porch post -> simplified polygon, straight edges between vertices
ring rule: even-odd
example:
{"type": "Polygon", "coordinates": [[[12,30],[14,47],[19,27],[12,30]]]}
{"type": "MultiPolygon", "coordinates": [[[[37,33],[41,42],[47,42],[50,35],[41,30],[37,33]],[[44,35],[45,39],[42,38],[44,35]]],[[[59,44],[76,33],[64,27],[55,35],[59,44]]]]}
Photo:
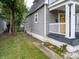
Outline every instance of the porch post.
{"type": "Polygon", "coordinates": [[[75,38],[75,10],[76,12],[75,8],[75,4],[74,3],[71,7],[71,38],[75,38]]]}
{"type": "Polygon", "coordinates": [[[65,6],[65,14],[66,26],[65,25],[66,31],[65,29],[66,34],[65,37],[68,38],[69,38],[69,8],[68,4],[66,5],[65,6]]]}
{"type": "Polygon", "coordinates": [[[66,18],[66,38],[72,39],[75,38],[75,4],[67,4],[65,7],[66,11],[65,12],[66,16],[65,14],[66,18]]]}

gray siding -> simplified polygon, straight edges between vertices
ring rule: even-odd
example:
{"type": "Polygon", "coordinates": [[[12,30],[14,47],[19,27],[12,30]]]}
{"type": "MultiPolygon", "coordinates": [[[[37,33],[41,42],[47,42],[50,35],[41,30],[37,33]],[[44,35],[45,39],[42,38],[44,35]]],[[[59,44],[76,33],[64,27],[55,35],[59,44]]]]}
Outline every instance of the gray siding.
{"type": "Polygon", "coordinates": [[[46,25],[47,31],[47,35],[49,32],[48,33],[49,30],[49,24],[51,23],[55,23],[55,19],[57,19],[58,18],[57,13],[52,13],[56,11],[50,12],[49,13],[48,5],[46,10],[47,10],[46,14],[47,12],[46,17],[47,15],[46,19],[47,25],[46,23],[47,27],[46,25]]]}
{"type": "Polygon", "coordinates": [[[79,13],[76,13],[76,32],[79,32],[79,13]]]}
{"type": "Polygon", "coordinates": [[[35,4],[34,3],[29,11],[29,14],[33,13],[42,6],[44,5],[45,0],[38,0],[35,4]]]}
{"type": "Polygon", "coordinates": [[[41,7],[40,9],[28,17],[29,25],[30,28],[31,26],[31,32],[39,35],[44,36],[44,7],[41,7]],[[37,13],[38,13],[38,23],[34,23],[34,14],[37,13]]]}
{"type": "MultiPolygon", "coordinates": [[[[44,36],[44,7],[40,8],[36,13],[38,13],[38,23],[34,23],[34,15],[35,13],[29,16],[28,19],[29,26],[26,26],[30,28],[26,30],[33,32],[31,33],[33,33],[43,36],[44,36]]],[[[48,35],[49,27],[49,23],[55,23],[55,19],[58,18],[57,15],[58,17],[57,13],[49,12],[48,7],[47,5],[46,12],[46,27],[47,33],[48,35]]]]}
{"type": "Polygon", "coordinates": [[[28,31],[30,32],[30,27],[31,29],[30,25],[29,20],[30,22],[29,18],[30,17],[28,17],[25,22],[24,26],[24,30],[25,32],[28,31]]]}

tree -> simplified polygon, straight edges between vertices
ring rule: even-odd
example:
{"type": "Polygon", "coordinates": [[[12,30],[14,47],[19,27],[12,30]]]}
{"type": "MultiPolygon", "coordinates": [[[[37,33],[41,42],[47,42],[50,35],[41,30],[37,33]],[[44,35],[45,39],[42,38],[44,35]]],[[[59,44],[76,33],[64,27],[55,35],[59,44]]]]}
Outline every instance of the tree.
{"type": "MultiPolygon", "coordinates": [[[[13,33],[17,32],[16,31],[16,22],[18,25],[20,21],[20,24],[23,18],[24,13],[28,12],[27,11],[26,6],[24,4],[24,0],[0,0],[0,2],[4,5],[2,6],[6,8],[2,8],[7,11],[10,18],[9,18],[11,22],[10,21],[11,25],[10,23],[11,27],[12,34],[13,33]]],[[[7,13],[6,12],[6,14],[7,14],[7,13]]]]}
{"type": "Polygon", "coordinates": [[[9,23],[10,24],[9,33],[11,33],[11,27],[12,23],[11,25],[12,21],[11,23],[12,18],[11,14],[11,10],[7,7],[6,6],[5,4],[2,4],[2,9],[1,7],[2,11],[1,9],[1,15],[6,18],[7,23],[9,23]]]}
{"type": "Polygon", "coordinates": [[[25,21],[28,11],[26,7],[26,5],[24,5],[24,1],[22,0],[18,0],[17,3],[18,5],[19,3],[18,9],[19,7],[16,17],[16,24],[19,30],[20,26],[20,25],[23,21],[24,19],[25,21]]]}

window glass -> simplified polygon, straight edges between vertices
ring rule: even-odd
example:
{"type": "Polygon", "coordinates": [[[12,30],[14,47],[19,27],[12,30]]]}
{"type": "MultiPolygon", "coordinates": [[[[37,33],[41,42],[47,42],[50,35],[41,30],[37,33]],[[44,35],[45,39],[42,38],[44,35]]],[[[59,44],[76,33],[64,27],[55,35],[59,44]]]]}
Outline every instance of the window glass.
{"type": "Polygon", "coordinates": [[[34,23],[38,23],[38,14],[37,12],[34,16],[34,23]]]}

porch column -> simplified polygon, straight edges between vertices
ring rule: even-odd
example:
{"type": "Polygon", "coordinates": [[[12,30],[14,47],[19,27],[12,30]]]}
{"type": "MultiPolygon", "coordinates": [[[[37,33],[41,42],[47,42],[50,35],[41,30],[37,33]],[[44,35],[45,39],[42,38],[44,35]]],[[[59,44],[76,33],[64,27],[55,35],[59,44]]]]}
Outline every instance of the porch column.
{"type": "Polygon", "coordinates": [[[76,20],[75,15],[76,15],[75,13],[76,9],[75,11],[75,5],[74,3],[71,7],[71,38],[75,38],[75,18],[76,20]]]}
{"type": "Polygon", "coordinates": [[[65,12],[66,24],[66,38],[72,39],[75,38],[75,4],[69,4],[65,5],[65,12]]]}
{"type": "Polygon", "coordinates": [[[69,4],[65,5],[65,15],[66,25],[65,29],[66,27],[66,38],[69,38],[69,5],[67,5],[69,4]]]}

